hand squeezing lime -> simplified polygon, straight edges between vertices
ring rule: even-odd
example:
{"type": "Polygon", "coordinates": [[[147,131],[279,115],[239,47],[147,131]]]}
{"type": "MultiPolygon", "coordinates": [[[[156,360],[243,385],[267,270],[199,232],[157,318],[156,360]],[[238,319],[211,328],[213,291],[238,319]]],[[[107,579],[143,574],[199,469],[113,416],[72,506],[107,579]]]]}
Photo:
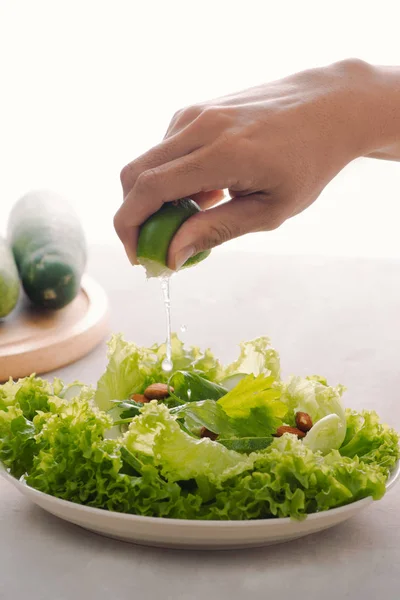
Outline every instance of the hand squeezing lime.
{"type": "MultiPolygon", "coordinates": [[[[188,218],[201,211],[200,207],[192,199],[184,199],[174,202],[166,203],[155,213],[144,222],[140,229],[137,250],[137,257],[140,264],[146,269],[147,277],[164,277],[172,274],[174,272],[167,267],[168,251],[170,244],[174,236],[180,227],[188,218]]],[[[208,257],[211,251],[207,250],[199,253],[192,257],[184,264],[182,268],[186,268],[194,265],[208,257]]]]}

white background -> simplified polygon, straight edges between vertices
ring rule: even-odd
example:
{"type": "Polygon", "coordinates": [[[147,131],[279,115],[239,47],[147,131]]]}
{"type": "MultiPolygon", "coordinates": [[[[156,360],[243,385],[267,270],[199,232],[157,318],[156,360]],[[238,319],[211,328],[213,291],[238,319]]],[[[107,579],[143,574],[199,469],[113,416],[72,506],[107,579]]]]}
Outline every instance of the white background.
{"type": "MultiPolygon", "coordinates": [[[[161,140],[174,111],[186,105],[283,76],[302,69],[353,56],[375,63],[400,65],[399,12],[396,0],[367,1],[247,0],[179,1],[0,0],[0,159],[0,230],[4,230],[11,205],[20,195],[33,188],[51,188],[66,195],[77,209],[92,243],[118,243],[112,227],[112,218],[121,200],[119,173],[122,166],[161,140]]],[[[400,257],[399,222],[400,164],[361,159],[346,168],[328,187],[314,206],[273,233],[252,235],[226,245],[222,251],[240,248],[290,253],[400,257]]]]}

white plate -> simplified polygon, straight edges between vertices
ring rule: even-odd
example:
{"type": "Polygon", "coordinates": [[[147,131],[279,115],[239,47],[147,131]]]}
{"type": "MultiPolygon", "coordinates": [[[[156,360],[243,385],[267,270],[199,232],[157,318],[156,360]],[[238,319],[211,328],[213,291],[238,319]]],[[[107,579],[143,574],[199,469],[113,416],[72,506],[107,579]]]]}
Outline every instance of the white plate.
{"type": "MultiPolygon", "coordinates": [[[[143,545],[171,548],[204,549],[233,549],[265,546],[288,541],[326,529],[345,521],[370,505],[374,501],[369,497],[339,508],[309,515],[304,521],[298,522],[288,518],[244,521],[200,521],[145,517],[112,512],[105,510],[84,506],[56,498],[38,491],[19,481],[6,472],[0,462],[0,473],[23,494],[36,504],[53,515],[93,532],[112,538],[143,545]]],[[[400,468],[398,463],[387,485],[388,491],[399,478],[400,468]]]]}

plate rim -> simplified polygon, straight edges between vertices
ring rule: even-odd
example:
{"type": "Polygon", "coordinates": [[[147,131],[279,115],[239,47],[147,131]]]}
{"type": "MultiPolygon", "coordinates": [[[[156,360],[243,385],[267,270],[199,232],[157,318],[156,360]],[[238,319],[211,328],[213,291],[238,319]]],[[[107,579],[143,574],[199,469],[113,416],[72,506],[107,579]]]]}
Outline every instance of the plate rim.
{"type": "MultiPolygon", "coordinates": [[[[45,493],[30,486],[24,481],[13,477],[0,461],[0,475],[17,489],[24,487],[28,489],[31,496],[41,498],[49,499],[54,503],[67,508],[72,508],[80,512],[100,517],[105,515],[119,521],[136,522],[151,525],[162,525],[173,527],[185,527],[212,528],[233,527],[237,528],[248,527],[253,528],[262,526],[266,528],[273,527],[278,524],[283,528],[310,522],[325,518],[329,515],[335,516],[344,513],[357,506],[361,508],[365,505],[372,502],[373,498],[369,496],[342,506],[314,513],[307,514],[305,520],[295,520],[290,517],[241,520],[216,520],[182,519],[163,517],[153,517],[107,510],[102,508],[92,507],[56,497],[45,493]]],[[[396,464],[386,485],[385,495],[393,488],[400,478],[400,458],[396,464]]]]}

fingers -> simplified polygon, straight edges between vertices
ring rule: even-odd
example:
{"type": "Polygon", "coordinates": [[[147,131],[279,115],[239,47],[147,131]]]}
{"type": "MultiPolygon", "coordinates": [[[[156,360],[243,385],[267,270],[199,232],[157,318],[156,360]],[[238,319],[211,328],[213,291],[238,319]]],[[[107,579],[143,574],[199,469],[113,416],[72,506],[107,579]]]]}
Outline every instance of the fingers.
{"type": "MultiPolygon", "coordinates": [[[[139,175],[133,187],[126,197],[124,202],[114,218],[114,225],[117,233],[124,245],[131,262],[136,263],[136,246],[139,226],[163,205],[163,203],[205,192],[211,192],[237,186],[238,182],[237,178],[231,178],[230,173],[236,173],[239,177],[235,158],[226,161],[223,154],[216,161],[213,147],[197,150],[182,158],[171,161],[158,167],[150,168],[139,175]]],[[[220,196],[202,196],[209,201],[220,196]]]]}
{"type": "Polygon", "coordinates": [[[192,194],[191,197],[203,210],[210,208],[214,206],[223,200],[225,196],[224,190],[214,190],[207,192],[201,192],[196,194],[192,194]]]}
{"type": "Polygon", "coordinates": [[[170,269],[177,270],[192,256],[203,250],[209,249],[239,236],[252,232],[273,230],[280,226],[288,216],[288,206],[263,194],[252,194],[248,196],[235,198],[217,207],[195,215],[186,221],[181,227],[173,239],[169,249],[168,262],[170,269]]]}
{"type": "Polygon", "coordinates": [[[134,186],[139,176],[144,172],[170,162],[197,150],[200,146],[198,140],[191,136],[179,134],[165,140],[124,167],[121,172],[120,177],[123,190],[124,199],[134,186]]]}
{"type": "MultiPolygon", "coordinates": [[[[146,171],[150,170],[194,152],[202,147],[206,145],[211,145],[217,138],[226,125],[228,120],[226,115],[218,113],[212,110],[203,111],[199,113],[197,108],[195,114],[188,109],[185,113],[185,118],[189,121],[184,121],[185,125],[173,131],[169,132],[162,142],[141,156],[124,167],[121,172],[121,181],[125,198],[135,184],[139,176],[146,171]],[[195,119],[193,115],[197,115],[195,119]]],[[[177,122],[182,123],[181,119],[177,122]]]]}

